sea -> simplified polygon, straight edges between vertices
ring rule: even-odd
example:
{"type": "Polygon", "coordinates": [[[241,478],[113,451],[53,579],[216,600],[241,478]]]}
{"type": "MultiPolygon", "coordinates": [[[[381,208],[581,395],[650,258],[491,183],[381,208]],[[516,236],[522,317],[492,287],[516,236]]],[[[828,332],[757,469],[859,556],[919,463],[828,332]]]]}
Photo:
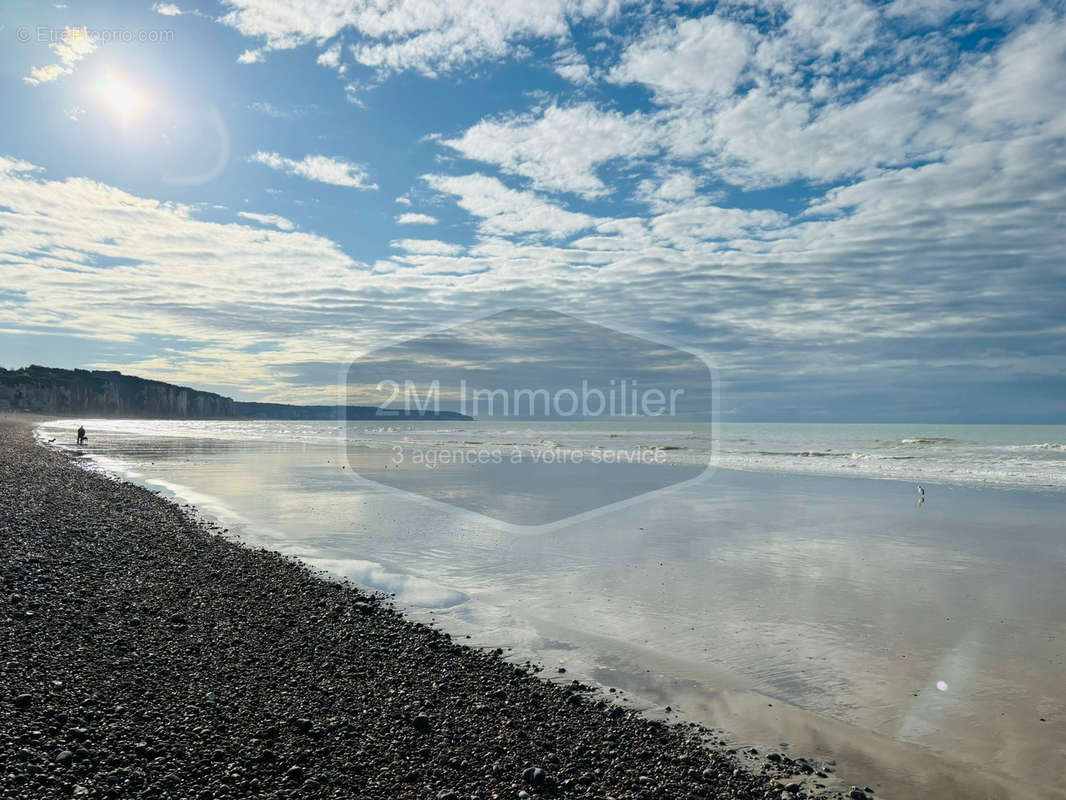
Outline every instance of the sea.
{"type": "Polygon", "coordinates": [[[87,467],[138,483],[221,525],[229,537],[284,552],[326,573],[390,595],[410,614],[474,646],[501,647],[514,661],[538,663],[552,680],[581,679],[654,718],[704,723],[753,761],[771,751],[820,759],[832,784],[870,786],[877,797],[1066,798],[1066,426],[842,424],[494,421],[340,422],[84,420],[47,421],[35,429],[41,443],[74,451],[87,467]],[[78,422],[89,432],[88,446],[73,443],[78,422]]]}

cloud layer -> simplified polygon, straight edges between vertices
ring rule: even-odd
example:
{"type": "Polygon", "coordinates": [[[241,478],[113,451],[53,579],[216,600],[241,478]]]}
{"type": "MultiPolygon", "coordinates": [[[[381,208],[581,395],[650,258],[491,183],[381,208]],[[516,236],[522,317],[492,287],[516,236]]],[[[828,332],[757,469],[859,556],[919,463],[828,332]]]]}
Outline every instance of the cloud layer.
{"type": "MultiPolygon", "coordinates": [[[[605,22],[616,17],[626,0],[518,0],[502,3],[485,0],[391,0],[382,3],[369,0],[326,0],[311,6],[301,0],[224,0],[231,10],[222,20],[245,35],[262,40],[267,50],[284,50],[311,43],[325,43],[351,31],[354,40],[347,49],[349,58],[360,64],[388,72],[410,70],[433,76],[481,61],[502,58],[523,41],[539,39],[566,41],[572,23],[584,20],[605,22]]],[[[333,67],[340,59],[329,56],[333,67]]]]}
{"type": "MultiPolygon", "coordinates": [[[[338,364],[378,340],[516,305],[543,305],[606,324],[661,334],[715,354],[737,413],[810,415],[877,401],[882,386],[908,400],[914,414],[944,413],[976,396],[1049,415],[1066,412],[1047,387],[1061,387],[1066,203],[1066,24],[1061,7],[1024,0],[994,4],[777,0],[757,7],[727,1],[707,9],[653,10],[605,0],[494,3],[328,0],[314,9],[297,0],[228,0],[223,23],[249,38],[243,62],[302,57],[336,86],[337,102],[371,127],[407,94],[386,95],[389,80],[434,80],[433,91],[463,90],[497,64],[524,71],[525,82],[492,107],[457,114],[435,130],[417,130],[375,161],[353,146],[297,157],[287,141],[257,145],[241,160],[305,180],[291,183],[342,221],[334,228],[258,196],[231,222],[208,221],[196,206],[138,196],[78,175],[57,180],[13,154],[1,163],[0,256],[18,291],[0,294],[0,326],[27,333],[56,332],[120,342],[165,329],[182,345],[122,367],[284,399],[326,399],[338,364]],[[351,193],[295,183],[388,191],[376,243],[344,239],[351,193]],[[345,105],[344,86],[376,84],[363,110],[345,105]]],[[[266,124],[299,128],[285,105],[246,101],[266,124]]],[[[322,152],[315,129],[295,153],[322,152]]]]}

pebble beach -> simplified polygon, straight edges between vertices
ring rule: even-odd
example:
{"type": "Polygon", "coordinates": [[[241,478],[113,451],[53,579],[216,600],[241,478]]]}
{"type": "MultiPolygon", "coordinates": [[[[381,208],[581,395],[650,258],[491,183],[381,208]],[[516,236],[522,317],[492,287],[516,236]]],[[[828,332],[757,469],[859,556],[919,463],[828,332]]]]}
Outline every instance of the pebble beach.
{"type": "Polygon", "coordinates": [[[693,724],[665,724],[610,702],[606,694],[556,674],[545,680],[536,665],[509,663],[502,650],[472,649],[434,628],[410,621],[384,597],[314,573],[295,559],[242,545],[148,490],[79,468],[70,455],[36,445],[27,422],[0,421],[0,561],[3,565],[0,618],[0,797],[9,798],[386,798],[744,798],[867,797],[859,788],[828,788],[816,763],[775,753],[736,753],[693,724]]]}

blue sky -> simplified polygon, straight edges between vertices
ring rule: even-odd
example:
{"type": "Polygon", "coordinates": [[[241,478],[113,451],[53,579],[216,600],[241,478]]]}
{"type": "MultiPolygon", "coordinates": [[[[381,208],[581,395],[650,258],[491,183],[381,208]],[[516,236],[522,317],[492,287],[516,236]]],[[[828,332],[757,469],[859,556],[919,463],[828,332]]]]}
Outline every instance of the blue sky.
{"type": "Polygon", "coordinates": [[[229,0],[219,3],[71,2],[6,2],[0,20],[3,124],[0,138],[0,364],[107,367],[258,400],[334,402],[340,368],[368,348],[518,306],[540,306],[688,345],[713,357],[721,375],[723,412],[735,420],[1066,421],[1066,102],[1066,14],[1062,3],[942,0],[642,4],[611,0],[381,0],[229,0]]]}

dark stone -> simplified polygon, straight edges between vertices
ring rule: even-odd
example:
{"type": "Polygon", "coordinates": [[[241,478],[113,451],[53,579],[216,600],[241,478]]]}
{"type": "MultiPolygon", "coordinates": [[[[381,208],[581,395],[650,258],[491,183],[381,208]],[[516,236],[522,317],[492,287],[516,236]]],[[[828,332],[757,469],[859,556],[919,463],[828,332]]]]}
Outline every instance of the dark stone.
{"type": "Polygon", "coordinates": [[[537,767],[528,767],[523,772],[522,777],[524,782],[529,785],[535,787],[543,786],[547,780],[547,774],[543,768],[537,767]]]}
{"type": "Polygon", "coordinates": [[[22,694],[13,698],[12,702],[15,707],[21,709],[29,708],[33,701],[33,696],[30,694],[22,694]]]}
{"type": "Polygon", "coordinates": [[[286,771],[285,776],[287,780],[294,783],[303,781],[305,777],[304,770],[299,766],[292,766],[286,771]]]}

